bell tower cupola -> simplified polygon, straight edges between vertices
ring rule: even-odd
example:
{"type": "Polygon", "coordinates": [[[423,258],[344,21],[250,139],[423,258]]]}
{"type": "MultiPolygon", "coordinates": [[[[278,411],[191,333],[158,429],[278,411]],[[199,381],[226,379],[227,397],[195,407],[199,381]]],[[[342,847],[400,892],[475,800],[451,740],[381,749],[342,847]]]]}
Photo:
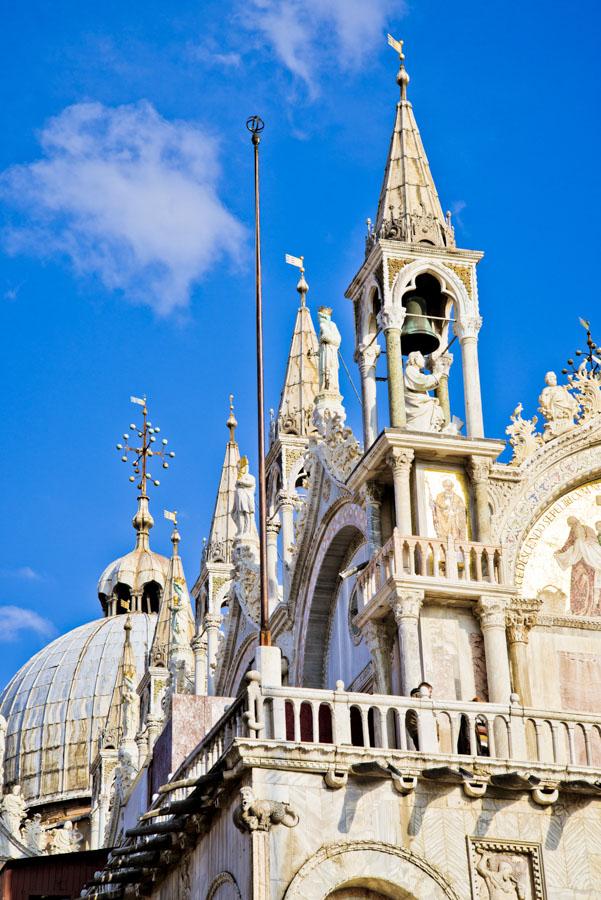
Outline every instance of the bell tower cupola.
{"type": "MultiPolygon", "coordinates": [[[[360,370],[362,383],[364,446],[367,451],[377,438],[377,382],[387,382],[388,426],[393,429],[480,438],[484,437],[480,389],[477,342],[480,325],[476,271],[482,252],[457,248],[450,212],[444,215],[408,94],[409,75],[406,69],[402,42],[389,36],[388,40],[399,56],[400,65],[396,79],[400,90],[374,225],[368,218],[366,257],[346,293],[355,306],[356,358],[360,370]],[[460,348],[463,394],[449,397],[449,372],[460,348]],[[379,353],[385,358],[386,374],[376,375],[379,353]]],[[[460,379],[452,379],[456,390],[460,379]]]]}

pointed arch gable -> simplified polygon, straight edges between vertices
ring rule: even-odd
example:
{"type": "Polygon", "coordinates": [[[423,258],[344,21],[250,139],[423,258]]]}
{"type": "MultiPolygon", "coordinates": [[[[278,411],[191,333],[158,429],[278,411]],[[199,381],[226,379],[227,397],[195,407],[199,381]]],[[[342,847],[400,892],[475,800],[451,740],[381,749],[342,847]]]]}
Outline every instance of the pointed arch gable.
{"type": "Polygon", "coordinates": [[[296,650],[293,675],[295,683],[311,687],[322,687],[329,617],[338,586],[339,574],[348,556],[366,541],[367,527],[365,510],[353,503],[347,501],[340,505],[336,506],[315,537],[312,546],[311,563],[305,567],[306,579],[306,589],[299,596],[296,607],[296,617],[297,625],[295,637],[296,650]]]}
{"type": "Polygon", "coordinates": [[[424,258],[415,260],[402,268],[395,277],[390,294],[392,307],[399,309],[402,305],[402,297],[409,289],[414,288],[417,277],[423,274],[430,274],[440,282],[442,291],[450,296],[456,304],[458,322],[478,314],[478,307],[476,285],[472,284],[473,298],[469,295],[465,285],[454,271],[436,259],[424,258]]]}

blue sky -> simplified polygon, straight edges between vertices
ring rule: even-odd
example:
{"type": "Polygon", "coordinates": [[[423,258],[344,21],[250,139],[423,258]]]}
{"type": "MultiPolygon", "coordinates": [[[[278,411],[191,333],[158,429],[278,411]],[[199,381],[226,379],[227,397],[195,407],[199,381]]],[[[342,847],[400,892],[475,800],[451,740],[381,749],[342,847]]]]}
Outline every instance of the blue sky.
{"type": "MultiPolygon", "coordinates": [[[[100,614],[95,583],[105,564],[132,547],[135,494],[113,446],[132,419],[129,394],[148,394],[151,413],[178,454],[153,499],[155,549],[169,552],[164,506],[181,510],[182,551],[190,585],[198,573],[202,537],[208,530],[226,436],[227,396],[234,391],[241,447],[253,458],[255,447],[251,152],[244,121],[257,111],[266,121],[262,150],[267,404],[276,406],[296,307],[295,272],[283,263],[284,252],[306,255],[310,305],[330,304],[343,334],[343,356],[352,368],[351,308],[343,292],[362,259],[365,217],[374,216],[396,100],[396,58],[386,43],[387,30],[405,39],[411,98],[443,205],[454,210],[458,245],[487,252],[478,270],[483,318],[480,346],[487,435],[500,437],[518,400],[531,416],[547,368],[559,369],[583,338],[576,316],[597,317],[596,250],[599,240],[599,5],[591,1],[514,3],[426,0],[257,0],[42,3],[4,4],[0,42],[0,117],[0,290],[2,393],[2,540],[0,546],[0,685],[50,637],[100,614]]],[[[358,403],[342,374],[350,424],[360,433],[358,403]]]]}

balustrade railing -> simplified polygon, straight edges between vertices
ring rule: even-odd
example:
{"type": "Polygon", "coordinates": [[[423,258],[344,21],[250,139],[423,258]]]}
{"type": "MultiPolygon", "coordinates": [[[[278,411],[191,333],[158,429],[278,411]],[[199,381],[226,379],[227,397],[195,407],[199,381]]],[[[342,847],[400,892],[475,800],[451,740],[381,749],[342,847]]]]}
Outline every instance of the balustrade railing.
{"type": "Polygon", "coordinates": [[[500,546],[451,539],[444,541],[439,539],[402,534],[395,528],[391,537],[358,576],[358,584],[363,594],[364,604],[368,603],[390,578],[410,577],[440,579],[457,582],[474,583],[502,584],[504,580],[502,554],[500,546]]]}

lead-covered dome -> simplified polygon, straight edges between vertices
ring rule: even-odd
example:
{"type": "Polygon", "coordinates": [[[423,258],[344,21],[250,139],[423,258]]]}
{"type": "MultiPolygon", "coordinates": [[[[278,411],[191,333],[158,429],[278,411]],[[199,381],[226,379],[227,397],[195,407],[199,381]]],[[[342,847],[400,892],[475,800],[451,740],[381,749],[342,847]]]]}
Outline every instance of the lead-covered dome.
{"type": "MultiPolygon", "coordinates": [[[[28,805],[89,797],[91,793],[90,766],[96,755],[99,737],[105,724],[122,654],[125,635],[122,617],[116,616],[86,623],[61,636],[39,652],[16,673],[0,697],[0,712],[7,720],[4,781],[7,786],[19,782],[28,805]]],[[[134,652],[138,677],[142,676],[156,625],[156,615],[139,613],[131,616],[131,642],[134,652]]]]}

